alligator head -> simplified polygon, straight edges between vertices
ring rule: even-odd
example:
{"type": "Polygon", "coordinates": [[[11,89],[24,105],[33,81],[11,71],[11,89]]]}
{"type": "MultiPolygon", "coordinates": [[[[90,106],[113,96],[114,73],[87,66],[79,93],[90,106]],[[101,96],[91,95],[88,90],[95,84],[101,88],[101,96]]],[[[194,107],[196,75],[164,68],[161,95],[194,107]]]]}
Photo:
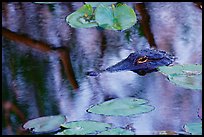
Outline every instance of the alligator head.
{"type": "MultiPolygon", "coordinates": [[[[152,49],[145,49],[143,50],[142,50],[132,53],[125,59],[112,66],[111,66],[104,70],[101,70],[99,73],[106,71],[112,72],[123,71],[132,71],[140,75],[144,75],[148,73],[150,73],[156,71],[159,66],[167,66],[171,64],[175,61],[175,57],[172,55],[171,55],[164,51],[152,49]]],[[[88,73],[91,76],[97,75],[97,72],[92,72],[94,71],[88,73]]]]}

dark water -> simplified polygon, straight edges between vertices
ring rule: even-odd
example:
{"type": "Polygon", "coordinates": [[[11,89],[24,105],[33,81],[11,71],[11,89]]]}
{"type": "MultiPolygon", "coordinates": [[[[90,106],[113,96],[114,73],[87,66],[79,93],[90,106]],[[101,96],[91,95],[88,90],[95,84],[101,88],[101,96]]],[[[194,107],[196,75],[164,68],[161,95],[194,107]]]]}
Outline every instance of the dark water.
{"type": "MultiPolygon", "coordinates": [[[[21,125],[27,120],[43,116],[62,114],[67,115],[68,121],[85,120],[93,120],[111,123],[116,127],[125,127],[131,124],[136,129],[135,134],[150,134],[154,131],[165,130],[176,131],[178,132],[183,131],[183,125],[189,122],[199,122],[200,120],[197,115],[198,108],[202,105],[202,92],[199,90],[190,90],[179,87],[169,82],[165,76],[158,72],[151,73],[144,76],[140,76],[133,72],[129,71],[124,71],[113,73],[105,72],[95,77],[87,76],[86,71],[93,71],[102,70],[120,61],[136,50],[149,47],[147,40],[138,34],[138,30],[134,27],[129,30],[131,34],[131,41],[128,41],[125,36],[125,32],[121,32],[106,30],[99,30],[95,28],[83,29],[72,29],[65,21],[65,17],[80,7],[84,3],[59,3],[52,5],[47,5],[24,2],[25,3],[3,3],[2,10],[2,26],[7,28],[15,32],[27,34],[34,39],[43,41],[56,47],[64,46],[69,49],[70,57],[76,80],[79,86],[79,90],[73,90],[71,83],[66,76],[62,62],[56,52],[44,53],[2,37],[2,104],[3,108],[2,113],[2,134],[23,134],[20,129],[21,125]],[[130,96],[149,100],[149,104],[155,106],[155,110],[137,117],[119,117],[103,116],[85,112],[91,105],[99,103],[112,98],[130,97],[130,96]]],[[[185,3],[169,3],[147,3],[146,5],[151,17],[151,28],[158,48],[174,54],[178,58],[177,63],[182,64],[202,64],[202,11],[189,2],[185,3]]],[[[134,3],[126,3],[133,7],[134,3]]]]}

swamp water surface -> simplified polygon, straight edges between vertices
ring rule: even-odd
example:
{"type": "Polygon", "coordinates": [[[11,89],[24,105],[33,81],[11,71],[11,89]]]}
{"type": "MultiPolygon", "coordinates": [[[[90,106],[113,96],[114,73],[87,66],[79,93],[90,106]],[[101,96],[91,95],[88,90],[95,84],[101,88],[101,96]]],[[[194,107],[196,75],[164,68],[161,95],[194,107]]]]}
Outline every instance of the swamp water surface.
{"type": "MultiPolygon", "coordinates": [[[[159,72],[154,72],[142,76],[130,71],[124,71],[112,73],[104,72],[97,77],[87,76],[85,72],[95,70],[101,70],[115,64],[123,59],[136,50],[150,47],[144,36],[139,35],[138,29],[135,27],[130,28],[130,41],[126,37],[126,31],[100,30],[95,28],[83,29],[75,29],[70,27],[65,21],[65,17],[79,8],[84,4],[79,2],[67,3],[56,3],[52,5],[38,4],[29,2],[19,3],[3,3],[2,10],[2,26],[15,32],[26,34],[34,39],[42,41],[52,45],[56,48],[63,45],[68,48],[73,69],[79,88],[74,91],[66,75],[62,62],[59,57],[55,52],[45,53],[31,48],[2,37],[2,103],[3,107],[2,116],[2,134],[6,135],[11,134],[23,134],[19,128],[28,120],[44,116],[58,115],[59,114],[66,115],[68,121],[91,120],[110,123],[115,127],[127,128],[129,126],[133,129],[135,134],[153,134],[154,131],[167,131],[184,132],[183,126],[188,123],[201,121],[198,115],[198,110],[202,105],[202,94],[201,90],[192,90],[181,87],[169,82],[166,76],[159,72]],[[148,103],[156,108],[149,112],[134,117],[112,116],[99,115],[86,112],[90,106],[112,99],[125,97],[134,97],[148,100],[148,103]]],[[[146,3],[147,8],[151,18],[151,28],[158,48],[173,54],[178,58],[176,63],[181,64],[202,64],[202,11],[192,3],[169,3],[166,2],[162,3],[146,3]]],[[[127,3],[128,6],[134,7],[134,3],[127,3]]]]}

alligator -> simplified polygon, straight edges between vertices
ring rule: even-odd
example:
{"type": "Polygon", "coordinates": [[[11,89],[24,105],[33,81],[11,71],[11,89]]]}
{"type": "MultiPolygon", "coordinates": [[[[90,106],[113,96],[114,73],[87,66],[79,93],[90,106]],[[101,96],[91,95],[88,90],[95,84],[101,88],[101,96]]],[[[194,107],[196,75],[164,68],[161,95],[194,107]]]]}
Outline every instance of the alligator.
{"type": "Polygon", "coordinates": [[[176,57],[172,55],[166,52],[167,51],[152,49],[142,49],[144,50],[139,50],[135,52],[130,54],[128,57],[114,65],[107,68],[103,70],[95,71],[91,71],[87,72],[87,75],[92,76],[96,76],[101,73],[106,71],[110,72],[127,71],[132,71],[142,76],[146,75],[148,73],[154,72],[158,71],[158,67],[161,66],[167,66],[171,64],[175,61],[176,57]]]}

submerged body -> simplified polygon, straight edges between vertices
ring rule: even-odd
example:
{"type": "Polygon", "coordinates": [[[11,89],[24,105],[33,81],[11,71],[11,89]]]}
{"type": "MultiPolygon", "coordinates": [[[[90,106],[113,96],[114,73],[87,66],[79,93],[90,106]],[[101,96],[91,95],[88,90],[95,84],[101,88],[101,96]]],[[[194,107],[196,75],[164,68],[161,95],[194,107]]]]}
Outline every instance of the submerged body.
{"type": "Polygon", "coordinates": [[[125,71],[132,71],[140,75],[144,75],[148,73],[150,73],[156,71],[159,66],[167,66],[171,64],[175,61],[175,57],[172,55],[171,55],[164,51],[152,49],[146,49],[138,51],[132,53],[125,59],[112,66],[111,66],[104,70],[102,70],[98,72],[91,71],[87,73],[87,75],[92,76],[96,76],[100,73],[106,71],[110,72],[125,71]]]}

